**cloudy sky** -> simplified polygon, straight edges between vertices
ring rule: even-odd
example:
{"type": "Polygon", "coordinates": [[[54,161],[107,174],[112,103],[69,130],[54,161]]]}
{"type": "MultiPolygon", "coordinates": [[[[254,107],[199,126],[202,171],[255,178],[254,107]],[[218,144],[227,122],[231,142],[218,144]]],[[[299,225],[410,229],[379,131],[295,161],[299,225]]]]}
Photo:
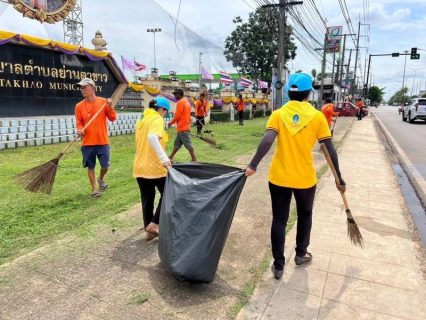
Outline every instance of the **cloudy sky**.
{"type": "MultiPolygon", "coordinates": [[[[207,69],[215,73],[222,69],[232,73],[232,67],[221,54],[225,39],[234,29],[233,18],[240,15],[245,21],[260,1],[250,0],[138,0],[107,0],[82,0],[84,31],[84,46],[92,47],[91,40],[97,30],[101,31],[108,44],[108,50],[112,52],[117,60],[122,56],[145,64],[150,68],[154,66],[154,35],[146,32],[147,28],[161,28],[162,32],[156,34],[156,65],[162,74],[172,70],[182,73],[198,73],[199,52],[203,53],[201,60],[207,69]],[[186,28],[180,25],[175,29],[175,20],[179,9],[179,20],[186,28]]],[[[401,53],[414,47],[426,50],[424,36],[426,29],[426,0],[345,0],[353,27],[357,33],[359,21],[370,24],[362,27],[360,42],[361,50],[360,65],[364,73],[365,60],[368,54],[388,54],[394,52],[401,53]]],[[[54,25],[43,24],[29,19],[25,19],[8,4],[0,3],[0,29],[63,41],[63,27],[61,23],[54,25]]],[[[402,86],[402,78],[404,66],[404,57],[372,57],[372,82],[380,87],[386,87],[386,95],[391,95],[402,86]]],[[[326,20],[328,26],[344,26],[344,33],[349,33],[338,0],[305,0],[306,10],[314,7],[310,4],[314,2],[320,13],[326,20]]],[[[426,88],[426,51],[420,51],[421,60],[407,60],[406,78],[410,89],[413,84],[417,87],[426,88]]],[[[320,70],[320,62],[299,43],[298,57],[287,65],[292,71],[300,70],[310,73],[313,68],[320,70]]],[[[321,28],[312,29],[305,20],[306,27],[314,34],[323,34],[321,28]]],[[[348,40],[347,49],[355,48],[353,42],[348,40]]],[[[352,68],[355,61],[352,56],[352,68]]]]}

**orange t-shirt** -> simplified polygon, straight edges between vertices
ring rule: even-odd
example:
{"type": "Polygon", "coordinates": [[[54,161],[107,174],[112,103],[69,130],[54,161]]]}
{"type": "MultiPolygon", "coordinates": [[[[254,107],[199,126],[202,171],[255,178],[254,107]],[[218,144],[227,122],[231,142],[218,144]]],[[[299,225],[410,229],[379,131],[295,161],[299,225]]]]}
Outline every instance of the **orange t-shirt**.
{"type": "Polygon", "coordinates": [[[244,111],[244,101],[241,99],[240,98],[237,102],[236,107],[238,111],[244,111]]]}
{"type": "Polygon", "coordinates": [[[206,114],[207,109],[207,105],[206,101],[198,100],[195,107],[196,111],[196,116],[200,117],[204,117],[206,114]]]}
{"type": "Polygon", "coordinates": [[[334,105],[331,103],[327,103],[329,104],[325,104],[322,108],[321,111],[324,115],[326,119],[329,126],[331,126],[332,116],[338,116],[339,114],[335,112],[334,111],[334,105]]]}
{"type": "MultiPolygon", "coordinates": [[[[111,109],[106,106],[103,111],[98,116],[89,126],[85,131],[85,133],[82,139],[82,146],[105,145],[109,144],[107,129],[107,119],[112,122],[116,120],[116,113],[114,109],[111,109]]],[[[84,100],[77,104],[75,109],[75,113],[77,130],[81,131],[84,127],[92,118],[96,114],[106,101],[106,99],[104,98],[97,97],[94,102],[88,102],[84,100]]]]}
{"type": "Polygon", "coordinates": [[[177,102],[176,111],[175,115],[173,119],[169,124],[170,126],[174,124],[175,123],[177,123],[177,131],[180,132],[190,130],[191,107],[191,106],[189,102],[186,98],[182,98],[177,102]]]}
{"type": "Polygon", "coordinates": [[[361,101],[359,101],[358,104],[357,103],[359,109],[362,109],[363,107],[363,102],[361,101]]]}

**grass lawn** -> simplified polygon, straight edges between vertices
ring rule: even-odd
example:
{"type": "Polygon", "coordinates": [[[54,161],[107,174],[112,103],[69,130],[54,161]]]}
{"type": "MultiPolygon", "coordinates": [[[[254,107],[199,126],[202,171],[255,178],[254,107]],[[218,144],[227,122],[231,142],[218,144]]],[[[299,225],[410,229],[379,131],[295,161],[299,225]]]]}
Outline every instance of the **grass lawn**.
{"type": "MultiPolygon", "coordinates": [[[[82,169],[80,148],[78,141],[60,161],[52,196],[36,194],[25,191],[13,183],[11,178],[15,175],[45,162],[55,157],[66,144],[60,144],[0,151],[0,192],[1,196],[0,209],[0,265],[32,250],[52,240],[71,233],[83,233],[95,224],[102,222],[114,225],[114,216],[140,203],[140,196],[136,181],[132,176],[134,152],[134,135],[110,137],[111,151],[111,166],[107,178],[110,188],[98,199],[92,199],[86,169],[82,169]]],[[[263,135],[267,118],[258,118],[253,120],[245,121],[243,127],[238,126],[237,122],[208,125],[218,143],[218,148],[214,148],[197,138],[192,137],[198,161],[223,164],[235,166],[237,156],[253,155],[263,135]]],[[[190,161],[189,153],[183,147],[173,159],[178,162],[190,161]]],[[[173,128],[169,130],[170,139],[167,148],[168,153],[172,148],[176,132],[173,128]]],[[[212,136],[204,134],[207,138],[212,136]]],[[[193,127],[192,132],[197,132],[193,127]]]]}

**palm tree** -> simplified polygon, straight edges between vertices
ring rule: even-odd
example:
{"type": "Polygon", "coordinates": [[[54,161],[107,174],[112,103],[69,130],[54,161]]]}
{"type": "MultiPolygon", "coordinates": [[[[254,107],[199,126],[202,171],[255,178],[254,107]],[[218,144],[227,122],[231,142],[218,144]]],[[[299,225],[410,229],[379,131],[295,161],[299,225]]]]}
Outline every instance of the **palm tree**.
{"type": "Polygon", "coordinates": [[[315,82],[317,77],[317,73],[316,69],[312,69],[311,74],[314,80],[315,82]]]}

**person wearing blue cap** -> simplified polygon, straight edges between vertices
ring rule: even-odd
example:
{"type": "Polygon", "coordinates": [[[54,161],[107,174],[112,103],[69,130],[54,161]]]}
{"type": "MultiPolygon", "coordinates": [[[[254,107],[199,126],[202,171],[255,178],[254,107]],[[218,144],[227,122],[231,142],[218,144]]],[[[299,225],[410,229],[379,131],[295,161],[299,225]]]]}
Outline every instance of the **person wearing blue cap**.
{"type": "Polygon", "coordinates": [[[312,211],[317,181],[312,150],[317,141],[324,143],[332,159],[341,183],[336,186],[339,191],[346,192],[345,183],[340,174],[337,154],[331,139],[331,133],[324,115],[307,102],[313,89],[311,76],[303,73],[296,73],[289,80],[289,101],[281,108],[273,112],[267,124],[264,136],[259,145],[256,153],[246,169],[246,177],[254,174],[260,162],[270,149],[274,141],[278,135],[276,149],[269,170],[269,187],[272,205],[272,218],[271,234],[272,252],[274,260],[271,270],[276,279],[282,278],[285,261],[284,253],[285,239],[285,230],[289,215],[291,198],[294,193],[298,217],[297,221],[296,250],[295,260],[296,266],[312,261],[312,254],[308,252],[312,222],[312,211]]]}
{"type": "Polygon", "coordinates": [[[167,167],[171,167],[171,162],[165,152],[165,146],[168,140],[168,136],[164,128],[164,117],[170,109],[170,102],[165,98],[161,97],[157,97],[149,103],[149,109],[145,110],[136,124],[135,132],[136,152],[134,162],[133,175],[136,179],[140,190],[141,195],[142,209],[144,228],[147,234],[145,240],[150,241],[159,235],[159,222],[162,199],[167,171],[167,167]],[[154,214],[154,206],[156,187],[161,195],[158,204],[154,214]]]}

